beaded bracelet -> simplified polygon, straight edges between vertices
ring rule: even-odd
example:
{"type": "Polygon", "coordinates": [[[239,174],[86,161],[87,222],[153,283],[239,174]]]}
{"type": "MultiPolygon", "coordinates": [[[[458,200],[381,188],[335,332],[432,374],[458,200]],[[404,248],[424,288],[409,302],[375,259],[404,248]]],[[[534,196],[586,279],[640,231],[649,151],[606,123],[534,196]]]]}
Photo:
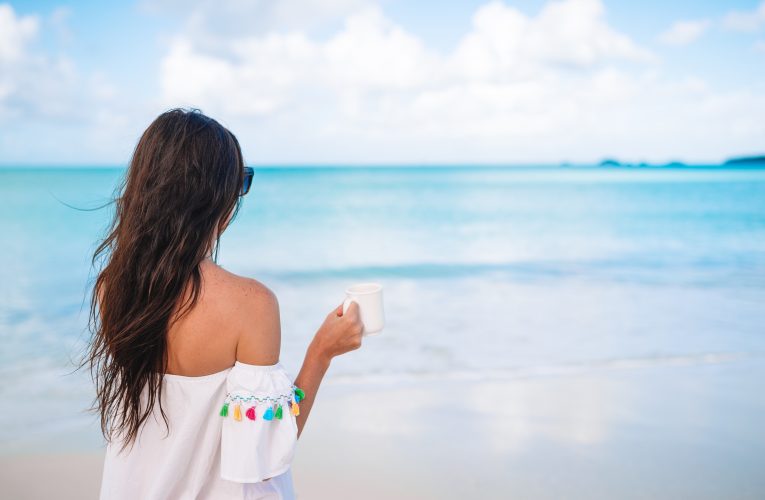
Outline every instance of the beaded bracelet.
{"type": "Polygon", "coordinates": [[[291,392],[276,396],[269,396],[259,397],[251,395],[243,396],[239,394],[227,393],[219,415],[223,417],[227,417],[229,413],[229,407],[230,403],[234,403],[233,416],[234,421],[242,421],[242,404],[252,403],[245,412],[245,416],[252,421],[256,420],[257,413],[256,408],[258,403],[268,402],[268,406],[262,416],[264,420],[282,419],[283,415],[282,403],[290,405],[290,413],[295,416],[299,416],[299,402],[306,397],[303,390],[292,384],[291,392]]]}

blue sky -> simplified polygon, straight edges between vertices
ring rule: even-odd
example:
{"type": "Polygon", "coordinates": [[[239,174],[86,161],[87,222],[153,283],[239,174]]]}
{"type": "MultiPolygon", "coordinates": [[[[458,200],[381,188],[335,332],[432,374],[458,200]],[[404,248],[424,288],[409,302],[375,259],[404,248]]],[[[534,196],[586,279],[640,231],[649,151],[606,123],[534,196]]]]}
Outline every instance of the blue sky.
{"type": "Polygon", "coordinates": [[[283,0],[279,2],[227,0],[195,2],[163,0],[131,2],[0,2],[0,165],[125,164],[142,130],[163,110],[176,106],[196,106],[225,124],[240,138],[250,163],[504,163],[591,162],[610,155],[632,161],[671,161],[714,162],[733,155],[765,153],[765,1],[634,2],[599,0],[449,1],[283,0]]]}

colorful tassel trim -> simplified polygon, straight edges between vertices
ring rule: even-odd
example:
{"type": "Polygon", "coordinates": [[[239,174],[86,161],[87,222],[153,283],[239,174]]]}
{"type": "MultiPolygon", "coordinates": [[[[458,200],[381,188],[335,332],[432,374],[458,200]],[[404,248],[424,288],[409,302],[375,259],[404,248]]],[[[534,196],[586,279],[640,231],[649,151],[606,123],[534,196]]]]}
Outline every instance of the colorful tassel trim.
{"type": "Polygon", "coordinates": [[[284,415],[284,405],[287,404],[291,415],[298,416],[300,412],[298,402],[305,398],[305,394],[303,390],[293,385],[291,393],[284,394],[274,397],[269,396],[263,397],[257,397],[250,395],[244,396],[237,394],[227,394],[226,399],[219,413],[220,416],[225,417],[229,416],[229,406],[233,402],[232,416],[235,421],[243,421],[243,411],[242,404],[250,402],[255,402],[256,404],[249,405],[244,412],[244,416],[253,421],[257,420],[257,411],[258,403],[267,403],[268,406],[262,415],[262,419],[267,421],[282,420],[284,415]]]}

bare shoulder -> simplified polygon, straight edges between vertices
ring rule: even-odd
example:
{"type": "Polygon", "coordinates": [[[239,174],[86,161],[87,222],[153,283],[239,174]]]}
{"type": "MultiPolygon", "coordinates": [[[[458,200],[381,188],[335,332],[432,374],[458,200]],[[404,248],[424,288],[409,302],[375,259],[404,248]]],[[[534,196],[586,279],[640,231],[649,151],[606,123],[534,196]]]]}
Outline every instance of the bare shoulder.
{"type": "Polygon", "coordinates": [[[225,311],[226,320],[236,343],[236,360],[244,363],[260,365],[271,365],[278,362],[280,355],[281,333],[279,305],[275,293],[263,283],[255,279],[237,275],[217,266],[210,266],[211,284],[216,289],[220,307],[225,311]]]}

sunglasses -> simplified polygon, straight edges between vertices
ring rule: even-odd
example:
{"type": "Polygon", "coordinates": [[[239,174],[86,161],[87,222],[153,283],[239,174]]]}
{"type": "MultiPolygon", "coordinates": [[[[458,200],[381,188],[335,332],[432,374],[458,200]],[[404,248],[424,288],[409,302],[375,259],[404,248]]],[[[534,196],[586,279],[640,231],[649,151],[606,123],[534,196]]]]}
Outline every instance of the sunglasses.
{"type": "Polygon", "coordinates": [[[244,196],[249,192],[254,174],[254,169],[251,167],[244,167],[244,180],[240,196],[244,196]]]}

